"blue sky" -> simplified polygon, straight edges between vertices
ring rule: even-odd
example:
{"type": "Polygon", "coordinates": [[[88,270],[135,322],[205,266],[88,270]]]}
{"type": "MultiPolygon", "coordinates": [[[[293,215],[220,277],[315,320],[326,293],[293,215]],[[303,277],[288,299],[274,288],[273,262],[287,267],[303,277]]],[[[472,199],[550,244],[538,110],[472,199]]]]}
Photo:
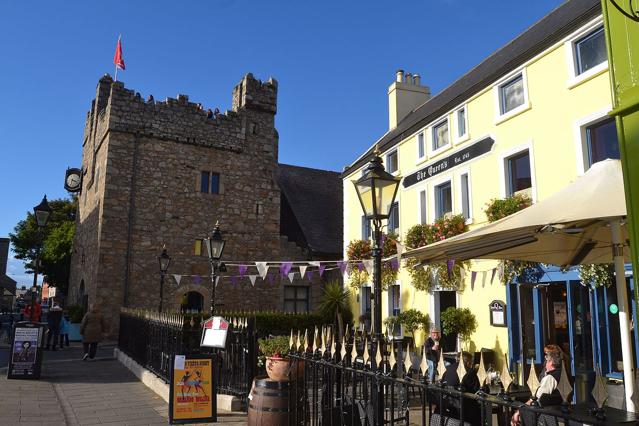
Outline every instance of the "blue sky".
{"type": "MultiPolygon", "coordinates": [[[[4,40],[0,62],[0,196],[0,236],[6,236],[20,219],[46,194],[51,198],[64,197],[63,178],[67,167],[81,165],[81,142],[85,115],[94,96],[97,79],[106,72],[113,73],[112,61],[117,37],[121,32],[127,69],[118,78],[145,97],[152,93],[157,100],[186,93],[192,101],[223,110],[230,108],[232,88],[247,71],[264,80],[273,75],[280,83],[276,123],[280,136],[280,162],[339,171],[387,130],[387,90],[397,68],[419,73],[434,95],[560,4],[560,0],[538,0],[525,2],[437,0],[407,2],[385,1],[264,1],[218,0],[109,2],[107,1],[7,1],[0,3],[0,39],[4,40]]],[[[8,273],[21,284],[28,284],[32,278],[24,274],[21,262],[10,260],[8,273]]]]}

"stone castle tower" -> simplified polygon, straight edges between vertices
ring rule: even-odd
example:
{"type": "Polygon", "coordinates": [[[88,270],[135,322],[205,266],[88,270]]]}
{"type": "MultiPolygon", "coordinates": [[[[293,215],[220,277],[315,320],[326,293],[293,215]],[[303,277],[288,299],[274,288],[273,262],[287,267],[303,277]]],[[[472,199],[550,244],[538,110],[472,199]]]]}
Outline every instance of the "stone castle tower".
{"type": "MultiPolygon", "coordinates": [[[[78,214],[69,297],[81,303],[97,303],[109,319],[116,322],[121,305],[156,310],[159,302],[159,268],[157,258],[165,244],[172,258],[169,274],[210,274],[210,268],[205,250],[194,252],[194,244],[207,237],[218,220],[227,242],[223,258],[237,260],[281,259],[281,254],[291,258],[291,244],[282,240],[280,218],[280,190],[278,186],[278,135],[274,122],[277,106],[277,81],[261,82],[248,73],[233,89],[232,110],[213,114],[182,95],[159,102],[148,100],[106,75],[99,80],[95,98],[87,115],[84,133],[82,169],[84,174],[78,214]],[[217,191],[209,190],[208,176],[218,175],[217,191]],[[207,178],[205,193],[202,179],[207,178]]],[[[281,309],[282,297],[273,297],[274,287],[255,286],[248,297],[244,286],[219,285],[215,295],[226,309],[281,309]]],[[[204,309],[208,309],[209,287],[187,283],[178,291],[173,280],[168,276],[164,289],[164,307],[178,309],[183,291],[196,288],[204,297],[204,309]]],[[[301,250],[295,250],[301,260],[309,257],[301,250]]]]}

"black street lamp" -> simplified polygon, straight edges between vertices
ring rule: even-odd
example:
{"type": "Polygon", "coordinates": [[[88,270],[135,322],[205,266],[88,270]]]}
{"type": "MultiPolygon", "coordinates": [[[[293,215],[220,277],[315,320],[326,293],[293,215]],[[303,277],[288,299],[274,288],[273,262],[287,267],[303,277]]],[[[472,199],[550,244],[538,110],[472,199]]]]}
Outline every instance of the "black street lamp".
{"type": "Polygon", "coordinates": [[[207,248],[211,269],[211,285],[210,310],[211,317],[214,317],[215,305],[215,283],[218,272],[226,272],[225,264],[220,262],[224,249],[226,241],[224,240],[219,228],[219,222],[216,222],[215,227],[210,237],[204,240],[207,248]]]}
{"type": "MultiPolygon", "coordinates": [[[[381,239],[381,221],[389,218],[391,209],[394,202],[399,185],[401,179],[394,176],[385,171],[378,150],[376,149],[370,162],[361,178],[353,182],[366,219],[371,221],[373,225],[373,234],[374,246],[372,252],[374,262],[373,283],[374,295],[372,308],[373,312],[373,327],[374,337],[380,351],[383,355],[382,313],[381,309],[382,305],[381,296],[382,289],[381,276],[381,260],[382,256],[381,239]]],[[[377,412],[377,425],[384,425],[384,402],[383,387],[379,387],[376,394],[377,412]]]]}
{"type": "Polygon", "coordinates": [[[31,295],[31,305],[29,318],[31,322],[34,322],[35,306],[35,301],[37,293],[37,278],[39,270],[40,256],[42,245],[42,238],[43,240],[42,230],[48,223],[52,210],[48,203],[46,195],[42,199],[41,203],[33,208],[34,214],[38,228],[38,237],[39,241],[36,247],[36,256],[34,268],[34,274],[33,285],[31,295]]]}
{"type": "Polygon", "coordinates": [[[166,247],[164,246],[161,254],[158,258],[160,269],[160,295],[159,312],[162,312],[163,300],[163,295],[164,279],[169,267],[171,259],[167,252],[166,247]]]}

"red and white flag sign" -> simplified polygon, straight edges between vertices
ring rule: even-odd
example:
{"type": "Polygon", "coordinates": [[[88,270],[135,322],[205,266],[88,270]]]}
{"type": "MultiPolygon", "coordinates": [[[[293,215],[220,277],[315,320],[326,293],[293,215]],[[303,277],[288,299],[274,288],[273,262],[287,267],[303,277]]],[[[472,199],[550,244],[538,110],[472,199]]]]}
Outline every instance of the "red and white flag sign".
{"type": "Polygon", "coordinates": [[[123,57],[121,41],[121,37],[119,37],[118,40],[114,57],[113,61],[117,68],[122,69],[120,70],[125,70],[125,63],[123,57]]]}

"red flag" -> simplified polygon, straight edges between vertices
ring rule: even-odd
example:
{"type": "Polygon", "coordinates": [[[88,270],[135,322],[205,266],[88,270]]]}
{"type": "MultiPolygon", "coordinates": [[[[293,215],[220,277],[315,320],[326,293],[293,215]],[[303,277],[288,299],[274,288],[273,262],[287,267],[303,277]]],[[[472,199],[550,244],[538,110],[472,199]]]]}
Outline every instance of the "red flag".
{"type": "Polygon", "coordinates": [[[120,70],[125,70],[125,63],[123,57],[122,50],[121,39],[119,36],[118,40],[114,57],[113,61],[117,68],[122,69],[120,70]]]}

